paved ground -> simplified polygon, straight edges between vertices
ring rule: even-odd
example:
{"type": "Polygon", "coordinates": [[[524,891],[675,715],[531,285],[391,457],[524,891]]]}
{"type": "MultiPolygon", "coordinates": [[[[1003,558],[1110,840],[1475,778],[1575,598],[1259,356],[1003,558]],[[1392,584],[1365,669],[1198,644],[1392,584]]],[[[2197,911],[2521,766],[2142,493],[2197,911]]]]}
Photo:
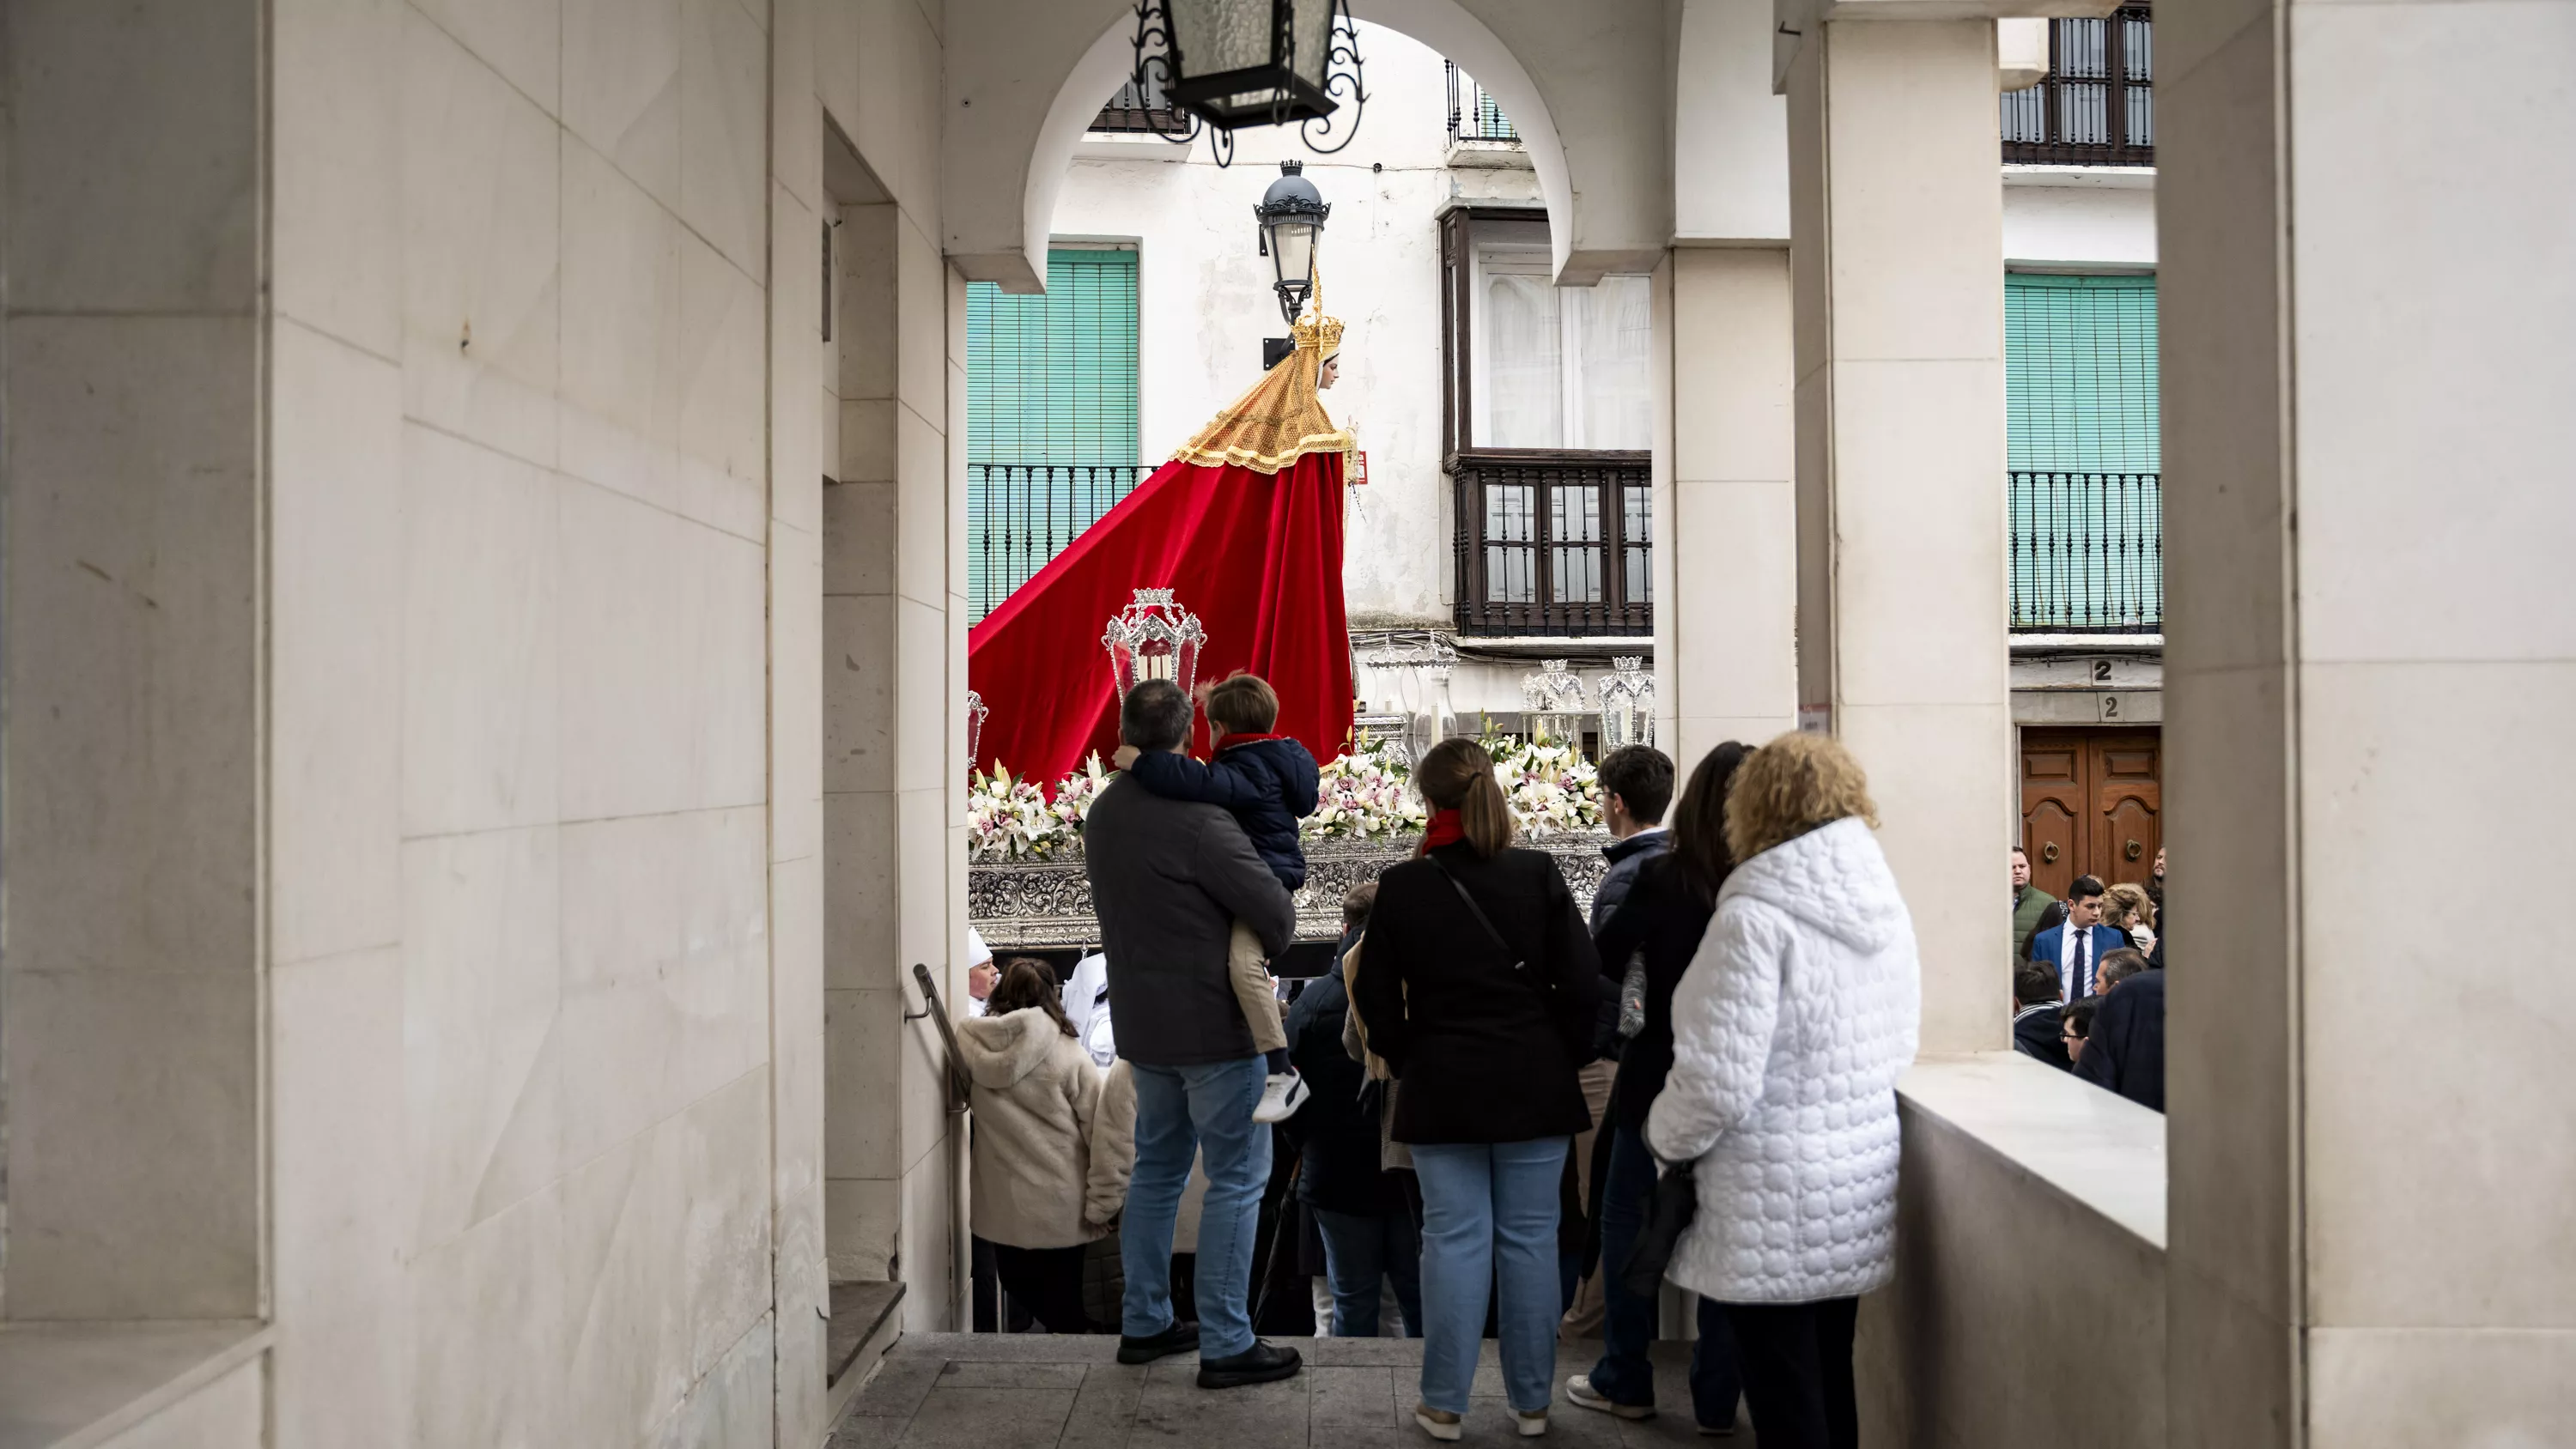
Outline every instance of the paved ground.
{"type": "MultiPolygon", "coordinates": [[[[897,1344],[836,1430],[831,1449],[1307,1449],[1408,1449],[1433,1443],[1410,1419],[1418,1383],[1418,1343],[1389,1339],[1272,1339],[1305,1355],[1306,1371],[1282,1383],[1222,1391],[1197,1389],[1195,1357],[1184,1355],[1137,1368],[1115,1363],[1116,1338],[1031,1335],[908,1335],[897,1344]]],[[[1597,1344],[1561,1345],[1549,1443],[1595,1449],[1693,1445],[1751,1447],[1749,1428],[1722,1440],[1695,1435],[1682,1369],[1689,1346],[1663,1343],[1655,1348],[1661,1417],[1629,1423],[1564,1402],[1563,1379],[1592,1366],[1597,1344]]],[[[1462,1443],[1492,1449],[1523,1443],[1511,1426],[1489,1340],[1462,1443]]]]}

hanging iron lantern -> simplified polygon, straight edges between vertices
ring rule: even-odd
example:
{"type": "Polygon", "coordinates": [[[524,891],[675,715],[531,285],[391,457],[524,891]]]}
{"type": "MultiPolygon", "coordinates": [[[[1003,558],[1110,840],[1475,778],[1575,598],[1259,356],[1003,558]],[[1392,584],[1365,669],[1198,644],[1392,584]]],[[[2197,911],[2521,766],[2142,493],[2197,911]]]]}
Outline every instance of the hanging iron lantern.
{"type": "Polygon", "coordinates": [[[1361,62],[1347,0],[1137,0],[1132,85],[1139,96],[1159,96],[1173,114],[1192,117],[1186,126],[1156,124],[1156,133],[1185,144],[1203,125],[1211,131],[1219,165],[1230,163],[1232,131],[1243,126],[1299,124],[1310,148],[1329,154],[1349,144],[1366,97],[1361,84],[1361,62]],[[1347,128],[1331,119],[1344,98],[1353,102],[1347,128]]]}
{"type": "Polygon", "coordinates": [[[1293,326],[1313,288],[1315,247],[1330,210],[1315,186],[1302,175],[1302,161],[1291,159],[1280,162],[1282,176],[1270,185],[1255,210],[1262,254],[1272,260],[1282,315],[1293,326]]]}

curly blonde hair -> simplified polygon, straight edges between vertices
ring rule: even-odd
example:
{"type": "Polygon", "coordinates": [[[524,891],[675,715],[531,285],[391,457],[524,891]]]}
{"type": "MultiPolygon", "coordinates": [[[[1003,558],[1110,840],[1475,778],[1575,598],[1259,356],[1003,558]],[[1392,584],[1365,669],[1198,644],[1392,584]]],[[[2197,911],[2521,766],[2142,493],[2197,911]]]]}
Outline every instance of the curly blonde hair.
{"type": "Polygon", "coordinates": [[[2143,886],[2135,883],[2122,882],[2109,887],[2105,894],[2105,908],[2104,923],[2124,930],[2134,924],[2144,924],[2151,932],[2155,927],[2155,914],[2152,900],[2143,886]]]}
{"type": "Polygon", "coordinates": [[[1752,753],[1737,770],[1726,798],[1725,832],[1730,855],[1738,863],[1818,826],[1855,815],[1875,829],[1879,823],[1862,768],[1838,739],[1818,734],[1790,733],[1781,735],[1752,753]]]}

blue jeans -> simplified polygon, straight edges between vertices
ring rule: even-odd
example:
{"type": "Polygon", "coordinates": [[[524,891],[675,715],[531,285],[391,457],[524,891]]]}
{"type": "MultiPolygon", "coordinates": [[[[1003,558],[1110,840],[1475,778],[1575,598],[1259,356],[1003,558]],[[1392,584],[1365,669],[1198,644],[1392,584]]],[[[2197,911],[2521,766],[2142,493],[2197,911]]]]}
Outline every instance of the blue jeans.
{"type": "Polygon", "coordinates": [[[1229,1357],[1252,1349],[1254,1341],[1247,1305],[1259,1203],[1272,1167],[1272,1131],[1251,1119],[1267,1078],[1261,1056],[1179,1067],[1131,1064],[1137,1096],[1135,1162],[1120,1228],[1124,1287],[1122,1333],[1139,1338],[1162,1333],[1176,1321],[1168,1285],[1174,1228],[1194,1156],[1202,1152],[1209,1185],[1203,1201],[1195,1273],[1201,1359],[1229,1357]]]}
{"type": "MultiPolygon", "coordinates": [[[[1655,1162],[1636,1130],[1620,1126],[1613,1133],[1610,1165],[1600,1209],[1602,1283],[1605,1302],[1604,1355],[1588,1375],[1592,1388],[1615,1404],[1652,1407],[1655,1397],[1648,1349],[1658,1329],[1657,1299],[1630,1294],[1622,1285],[1621,1269],[1644,1225],[1648,1201],[1658,1173],[1655,1162]]],[[[1697,1303],[1698,1337],[1691,1360],[1690,1383],[1696,1423],[1714,1429],[1733,1424],[1742,1387],[1733,1329],[1722,1307],[1703,1297],[1697,1303]]]]}
{"type": "Polygon", "coordinates": [[[1499,1284],[1498,1338],[1506,1395],[1513,1408],[1530,1412],[1547,1406],[1552,1394],[1556,1326],[1561,1313],[1557,1272],[1560,1179],[1571,1138],[1562,1137],[1494,1144],[1415,1144],[1412,1149],[1424,1210],[1421,1283],[1426,1329],[1420,1396],[1429,1407],[1463,1414],[1468,1408],[1490,1289],[1499,1284]]]}
{"type": "Polygon", "coordinates": [[[1312,1208],[1325,1244],[1329,1280],[1334,1300],[1333,1337],[1376,1337],[1380,1330],[1381,1280],[1390,1280],[1405,1322],[1405,1337],[1421,1337],[1422,1313],[1418,1268],[1420,1240],[1408,1212],[1400,1208],[1384,1214],[1356,1214],[1312,1208]]]}

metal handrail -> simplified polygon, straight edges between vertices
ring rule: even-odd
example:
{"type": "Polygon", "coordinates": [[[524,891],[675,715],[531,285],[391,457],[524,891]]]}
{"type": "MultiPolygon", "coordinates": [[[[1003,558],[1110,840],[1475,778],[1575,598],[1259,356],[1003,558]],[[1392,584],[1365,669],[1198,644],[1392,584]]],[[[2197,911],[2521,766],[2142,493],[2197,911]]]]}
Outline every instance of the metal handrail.
{"type": "MultiPolygon", "coordinates": [[[[916,982],[923,995],[925,1008],[922,1014],[932,1020],[944,1045],[948,1075],[955,1097],[948,1110],[953,1114],[967,1111],[971,1103],[971,1081],[962,1064],[962,1055],[954,1029],[941,1003],[939,992],[926,965],[916,962],[912,968],[916,982]]],[[[906,1020],[920,1019],[908,1013],[906,1020]]]]}

